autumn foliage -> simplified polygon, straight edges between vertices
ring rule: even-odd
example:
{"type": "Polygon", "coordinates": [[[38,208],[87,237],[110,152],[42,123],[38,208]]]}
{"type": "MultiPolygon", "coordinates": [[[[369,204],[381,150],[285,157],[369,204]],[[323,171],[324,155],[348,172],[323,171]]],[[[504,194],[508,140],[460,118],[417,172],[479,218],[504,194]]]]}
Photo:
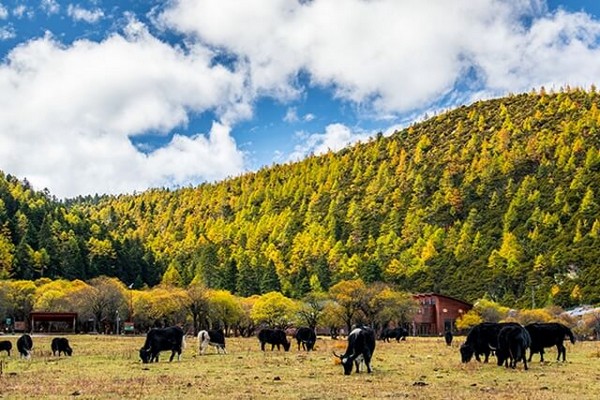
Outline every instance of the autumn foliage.
{"type": "MultiPolygon", "coordinates": [[[[594,88],[588,91],[567,88],[552,94],[543,91],[478,102],[435,116],[386,137],[382,135],[338,152],[310,157],[298,163],[277,165],[217,183],[173,190],[154,189],[132,195],[98,196],[59,201],[46,191],[34,191],[26,181],[0,173],[0,277],[31,281],[44,277],[86,281],[99,276],[114,277],[138,290],[162,283],[185,289],[192,281],[242,297],[278,292],[297,300],[311,292],[328,291],[341,281],[361,279],[366,284],[385,282],[401,290],[415,292],[435,291],[471,302],[484,297],[515,308],[531,304],[532,292],[537,307],[599,302],[600,206],[598,195],[600,176],[600,96],[594,88]]],[[[61,303],[50,293],[44,301],[61,303]]]]}

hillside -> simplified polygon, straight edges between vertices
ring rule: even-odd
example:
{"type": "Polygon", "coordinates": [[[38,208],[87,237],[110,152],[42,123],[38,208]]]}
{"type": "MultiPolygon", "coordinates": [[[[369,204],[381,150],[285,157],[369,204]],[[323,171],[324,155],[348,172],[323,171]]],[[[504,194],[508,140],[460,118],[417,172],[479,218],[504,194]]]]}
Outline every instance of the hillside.
{"type": "Polygon", "coordinates": [[[533,298],[538,306],[551,303],[562,305],[600,301],[600,209],[596,198],[600,189],[600,95],[594,91],[567,90],[557,94],[531,93],[476,103],[439,115],[388,137],[383,136],[338,152],[309,158],[299,163],[275,166],[216,184],[176,190],[150,190],[141,194],[99,198],[60,203],[45,193],[35,193],[14,178],[0,175],[0,264],[7,277],[32,278],[42,275],[87,278],[100,274],[116,276],[128,283],[156,285],[164,274],[165,279],[187,283],[196,277],[212,287],[228,289],[243,296],[277,290],[296,297],[312,289],[326,288],[339,280],[359,277],[368,282],[382,280],[411,291],[435,291],[469,300],[487,296],[509,305],[530,305],[533,298]]]}

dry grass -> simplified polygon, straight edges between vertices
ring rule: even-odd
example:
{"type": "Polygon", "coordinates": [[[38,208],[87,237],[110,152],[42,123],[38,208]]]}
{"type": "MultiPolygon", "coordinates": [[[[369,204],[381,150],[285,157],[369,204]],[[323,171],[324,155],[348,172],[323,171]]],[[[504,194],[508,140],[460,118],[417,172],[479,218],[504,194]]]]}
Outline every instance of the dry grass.
{"type": "MultiPolygon", "coordinates": [[[[409,338],[406,342],[378,343],[372,364],[375,372],[343,376],[342,369],[331,354],[332,350],[343,351],[345,342],[319,338],[315,353],[298,352],[293,344],[290,352],[261,352],[257,339],[230,338],[227,342],[228,355],[218,356],[211,347],[206,356],[197,356],[196,340],[189,338],[182,362],[168,363],[168,353],[162,353],[160,363],[143,365],[139,362],[137,351],[144,341],[142,337],[82,336],[70,336],[74,357],[52,357],[50,350],[51,337],[34,336],[34,355],[31,361],[20,360],[16,354],[11,358],[1,355],[0,397],[4,398],[85,399],[166,399],[170,398],[289,399],[407,398],[418,399],[597,399],[600,388],[600,343],[585,342],[567,346],[567,363],[548,362],[541,364],[535,355],[529,371],[507,369],[490,364],[471,363],[464,365],[459,362],[458,347],[460,337],[450,349],[438,338],[409,338]]],[[[549,349],[546,359],[554,360],[557,350],[549,349]]]]}

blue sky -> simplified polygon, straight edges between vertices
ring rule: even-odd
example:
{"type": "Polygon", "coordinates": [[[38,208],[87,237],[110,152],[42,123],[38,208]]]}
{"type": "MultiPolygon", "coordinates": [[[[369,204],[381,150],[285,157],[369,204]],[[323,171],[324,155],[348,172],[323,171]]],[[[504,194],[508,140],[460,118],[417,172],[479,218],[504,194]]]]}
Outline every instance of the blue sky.
{"type": "Polygon", "coordinates": [[[600,1],[491,0],[284,0],[60,1],[0,1],[0,170],[30,181],[36,189],[47,188],[59,198],[98,193],[129,193],[155,187],[183,187],[230,177],[277,163],[286,163],[366,140],[378,132],[388,134],[428,115],[474,101],[539,88],[557,89],[565,85],[587,87],[600,82],[600,1]]]}

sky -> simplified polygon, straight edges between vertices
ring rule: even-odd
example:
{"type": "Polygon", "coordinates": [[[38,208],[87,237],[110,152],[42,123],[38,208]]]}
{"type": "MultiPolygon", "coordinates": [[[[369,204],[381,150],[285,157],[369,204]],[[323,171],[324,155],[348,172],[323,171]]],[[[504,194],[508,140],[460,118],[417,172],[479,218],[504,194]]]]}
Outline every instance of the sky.
{"type": "Polygon", "coordinates": [[[157,187],[180,188],[225,179],[273,165],[301,160],[308,155],[335,151],[381,132],[386,135],[437,113],[479,100],[539,89],[557,90],[565,86],[588,88],[600,80],[600,1],[488,0],[144,0],[38,1],[0,0],[0,171],[28,180],[36,190],[46,189],[59,199],[82,195],[134,193],[157,187]]]}

